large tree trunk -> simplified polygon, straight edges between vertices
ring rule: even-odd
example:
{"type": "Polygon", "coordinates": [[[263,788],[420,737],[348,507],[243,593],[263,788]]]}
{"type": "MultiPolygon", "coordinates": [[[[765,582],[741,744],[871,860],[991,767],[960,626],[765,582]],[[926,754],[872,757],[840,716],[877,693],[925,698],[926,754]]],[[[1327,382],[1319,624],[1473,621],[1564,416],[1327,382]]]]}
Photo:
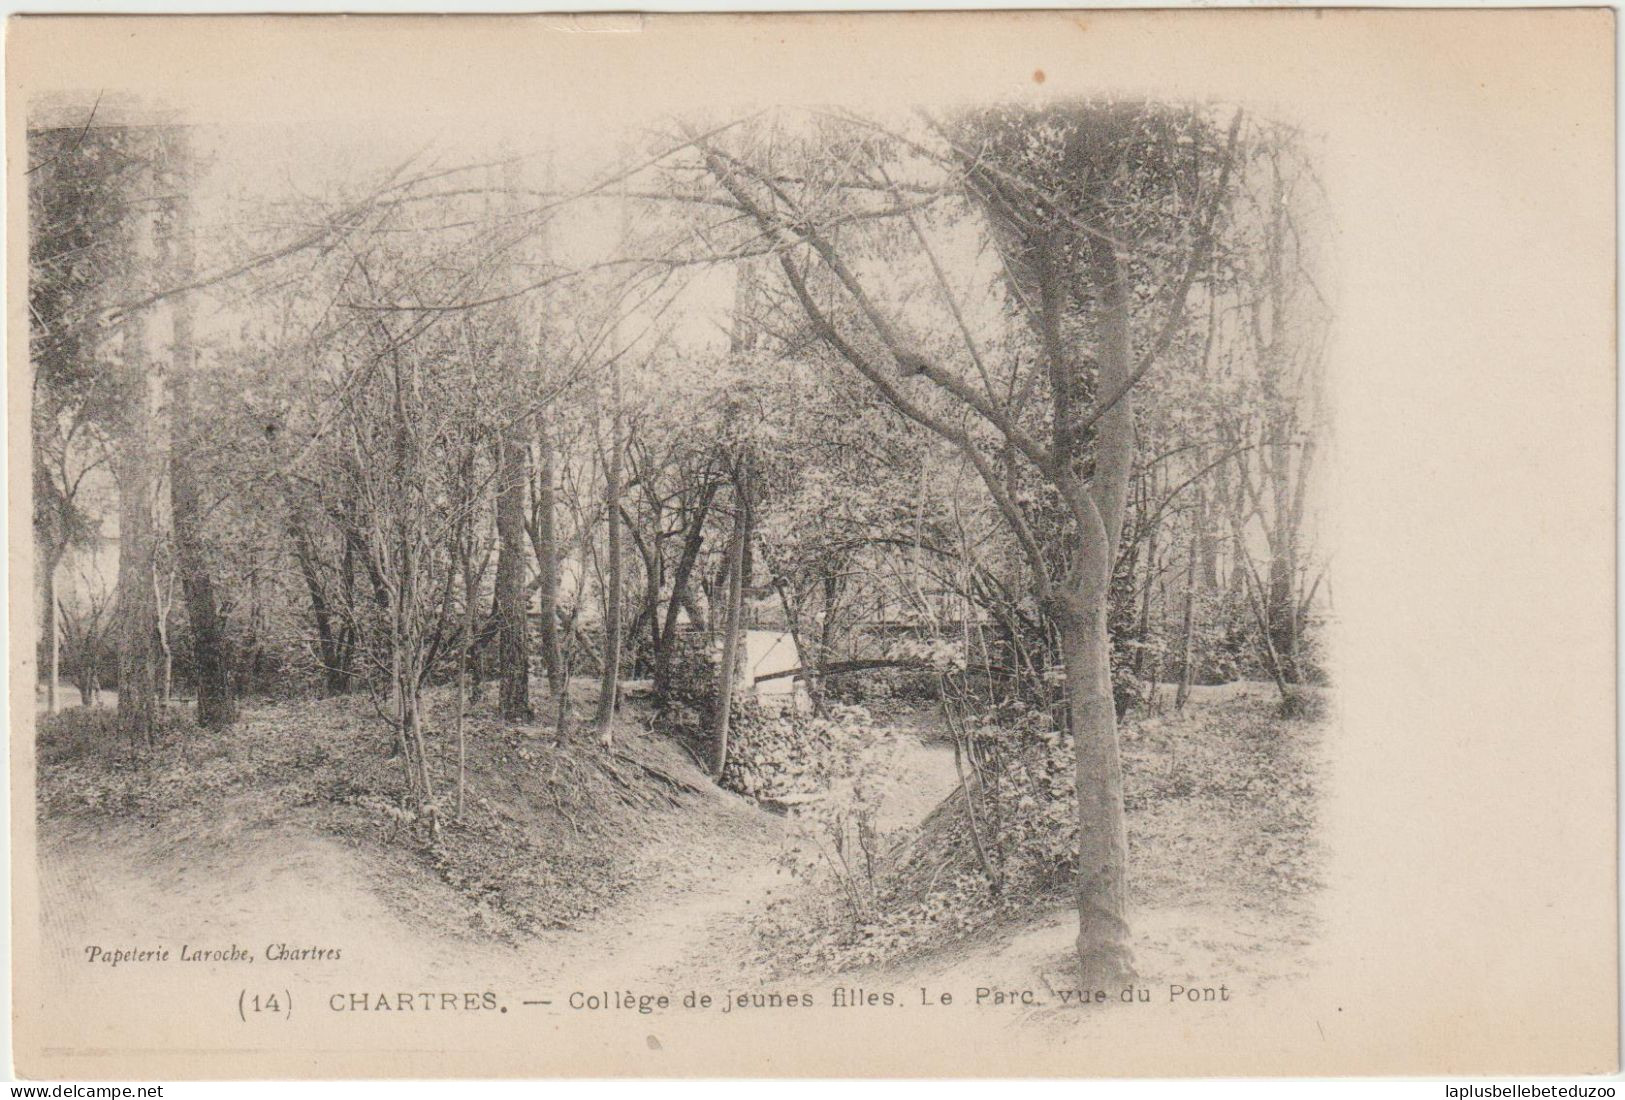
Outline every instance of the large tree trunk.
{"type": "Polygon", "coordinates": [[[1079,514],[1080,526],[1060,627],[1075,752],[1075,779],[1079,832],[1077,953],[1084,982],[1096,986],[1133,974],[1127,917],[1127,842],[1116,712],[1112,693],[1110,643],[1106,625],[1112,567],[1121,533],[1135,446],[1134,401],[1125,391],[1134,368],[1128,298],[1113,245],[1096,237],[1090,244],[1090,266],[1100,305],[1099,371],[1095,386],[1096,404],[1117,399],[1099,420],[1095,442],[1095,471],[1079,514]]]}
{"type": "MultiPolygon", "coordinates": [[[[156,465],[152,441],[156,384],[149,362],[147,313],[134,309],[123,318],[122,361],[119,372],[119,430],[111,461],[119,500],[119,564],[117,588],[118,728],[132,746],[154,743],[157,731],[157,689],[159,666],[157,594],[154,582],[156,465]]],[[[129,265],[139,281],[152,261],[153,229],[150,213],[137,213],[130,227],[129,265]]],[[[154,177],[145,171],[134,185],[138,191],[154,186],[154,177]]]]}
{"type": "MultiPolygon", "coordinates": [[[[201,728],[218,730],[228,727],[235,719],[236,711],[229,687],[229,668],[224,625],[218,609],[201,539],[201,511],[194,469],[184,444],[176,445],[187,429],[183,426],[192,416],[186,372],[190,369],[178,362],[172,386],[175,419],[170,464],[171,506],[178,565],[192,638],[194,675],[197,692],[197,720],[201,728]]],[[[177,361],[182,358],[179,352],[181,324],[177,313],[177,361]]]]}
{"type": "MultiPolygon", "coordinates": [[[[177,561],[192,637],[194,678],[197,692],[197,719],[201,729],[224,730],[237,715],[230,691],[225,631],[208,568],[202,533],[202,512],[191,443],[194,418],[190,382],[196,359],[192,297],[182,294],[173,304],[173,359],[170,374],[170,497],[177,561]]],[[[191,280],[195,266],[195,245],[192,234],[188,162],[185,148],[176,152],[172,184],[179,194],[171,203],[170,243],[175,277],[180,283],[191,280]]]]}
{"type": "MultiPolygon", "coordinates": [[[[1110,643],[1106,627],[1106,610],[1103,585],[1099,597],[1082,590],[1066,601],[1071,606],[1057,618],[1066,677],[1068,714],[1074,737],[1079,856],[1077,875],[1078,934],[1077,949],[1084,984],[1097,989],[1133,973],[1127,919],[1127,847],[1116,711],[1111,682],[1110,643]]],[[[1085,558],[1105,557],[1085,551],[1085,558]]],[[[1095,563],[1085,560],[1085,570],[1095,563]]]]}
{"type": "Polygon", "coordinates": [[[1089,519],[1075,548],[1070,591],[1061,594],[1056,618],[1065,673],[1067,714],[1074,741],[1079,860],[1075,885],[1080,927],[1076,943],[1082,979],[1087,987],[1098,988],[1134,974],[1127,918],[1127,844],[1116,705],[1113,693],[1110,642],[1107,625],[1113,542],[1095,506],[1087,510],[1089,519]]]}
{"type": "Polygon", "coordinates": [[[503,717],[510,720],[529,720],[533,714],[529,697],[529,650],[525,584],[526,574],[525,496],[528,485],[528,449],[520,420],[505,432],[500,445],[496,510],[496,521],[499,544],[495,584],[499,639],[500,710],[503,717]]]}
{"type": "Polygon", "coordinates": [[[123,377],[125,392],[124,424],[113,465],[119,500],[118,638],[118,727],[132,746],[154,742],[157,725],[157,687],[159,667],[156,590],[153,581],[155,537],[154,502],[154,466],[151,450],[151,406],[145,344],[146,317],[134,313],[125,320],[123,377]]]}

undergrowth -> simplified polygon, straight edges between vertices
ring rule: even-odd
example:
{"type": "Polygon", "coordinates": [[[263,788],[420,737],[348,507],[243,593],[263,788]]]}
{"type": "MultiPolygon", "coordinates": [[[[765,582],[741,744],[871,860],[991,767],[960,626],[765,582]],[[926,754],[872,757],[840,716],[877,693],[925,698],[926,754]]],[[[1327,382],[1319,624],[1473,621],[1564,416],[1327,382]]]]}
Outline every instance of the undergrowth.
{"type": "MultiPolygon", "coordinates": [[[[977,772],[962,761],[967,781],[915,827],[878,840],[885,854],[858,896],[868,900],[857,906],[846,868],[803,852],[793,863],[804,887],[770,904],[754,925],[763,961],[781,972],[839,971],[930,952],[988,929],[1033,919],[1069,906],[1076,849],[1071,744],[1035,716],[1018,717],[998,730],[999,745],[977,772]],[[966,801],[978,819],[974,837],[966,801]]],[[[1130,716],[1122,728],[1131,905],[1138,907],[1205,905],[1273,908],[1310,921],[1320,859],[1314,838],[1321,726],[1305,718],[1281,716],[1278,702],[1261,690],[1248,690],[1158,716],[1130,716]]]]}
{"type": "MultiPolygon", "coordinates": [[[[678,827],[684,805],[716,796],[683,753],[646,732],[638,707],[627,706],[610,750],[588,740],[559,742],[549,728],[512,726],[499,721],[488,704],[473,707],[466,724],[468,772],[462,814],[443,821],[437,841],[403,808],[404,770],[365,699],[343,698],[247,709],[238,723],[223,734],[198,731],[175,714],[155,746],[133,755],[115,736],[112,709],[75,710],[40,720],[37,801],[41,827],[66,827],[74,823],[158,830],[178,842],[227,844],[251,831],[293,824],[372,852],[381,867],[414,869],[452,889],[465,900],[466,932],[507,940],[545,928],[571,926],[603,908],[654,869],[643,856],[649,839],[678,827]]],[[[431,693],[427,716],[437,797],[449,807],[455,799],[456,747],[450,731],[450,690],[431,693]]]]}

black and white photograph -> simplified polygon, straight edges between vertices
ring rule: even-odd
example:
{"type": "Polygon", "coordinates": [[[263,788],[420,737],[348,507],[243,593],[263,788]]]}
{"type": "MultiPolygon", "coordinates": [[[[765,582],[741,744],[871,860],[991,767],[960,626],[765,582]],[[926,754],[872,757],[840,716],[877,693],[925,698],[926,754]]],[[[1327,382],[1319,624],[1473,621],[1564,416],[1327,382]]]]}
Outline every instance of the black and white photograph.
{"type": "MultiPolygon", "coordinates": [[[[1338,115],[1236,80],[1086,79],[1051,42],[1059,15],[997,23],[995,38],[1046,43],[967,80],[843,86],[844,42],[977,44],[979,19],[675,18],[687,83],[663,93],[662,38],[629,27],[470,21],[420,84],[396,73],[438,40],[411,19],[273,28],[258,59],[245,20],[146,19],[107,78],[52,71],[65,43],[105,55],[118,34],[82,20],[32,20],[9,44],[36,59],[11,95],[12,755],[17,885],[19,1069],[46,1076],[1028,1074],[1143,1073],[1186,1034],[1165,1073],[1388,1072],[1426,1064],[1405,1044],[1314,1060],[1314,1041],[1354,1052],[1407,982],[1454,982],[1382,955],[1386,938],[1422,937],[1390,877],[1385,935],[1346,932],[1374,865],[1452,863],[1378,762],[1485,752],[1494,765],[1549,736],[1528,728],[1512,743],[1462,725],[1398,741],[1409,684],[1374,682],[1370,654],[1408,655],[1422,634],[1372,613],[1374,589],[1400,604],[1421,577],[1478,567],[1449,549],[1448,515],[1373,554],[1366,516],[1455,476],[1412,466],[1419,488],[1382,482],[1361,402],[1401,404],[1360,341],[1375,292],[1358,216],[1382,199],[1349,185],[1338,115]],[[777,89],[766,60],[730,76],[727,51],[777,38],[831,62],[777,89]],[[215,76],[169,81],[141,50],[168,40],[215,76]],[[601,61],[636,39],[601,90],[545,60],[601,61]],[[503,99],[481,97],[480,56],[524,76],[503,99]]],[[[1570,721],[1586,749],[1530,790],[1569,785],[1587,843],[1612,844],[1612,718],[1570,721]]],[[[1573,1050],[1527,1036],[1532,1063],[1574,1073],[1612,1070],[1611,1012],[1614,967],[1598,959],[1599,998],[1574,986],[1573,1050]]],[[[1527,689],[1612,706],[1612,687],[1583,678],[1601,634],[1576,631],[1533,662],[1527,689]]],[[[1573,846],[1576,929],[1600,937],[1613,919],[1609,866],[1573,846]]],[[[1570,352],[1611,396],[1611,317],[1597,301],[1570,352]]],[[[1460,623],[1445,656],[1488,678],[1509,652],[1460,623]]],[[[1444,888],[1439,930],[1524,918],[1444,888]]],[[[1541,436],[1612,442],[1612,413],[1562,429],[1528,412],[1541,436]]],[[[1413,394],[1387,424],[1399,426],[1465,423],[1413,394]]],[[[1568,980],[1566,954],[1536,942],[1530,969],[1568,980]]],[[[1495,380],[1508,363],[1404,377],[1495,380]]],[[[1204,31],[1189,12],[1171,31],[1183,56],[1204,31]]],[[[1124,12],[1125,36],[1164,25],[1124,12]]],[[[1611,469],[1581,469],[1612,495],[1611,469]]]]}

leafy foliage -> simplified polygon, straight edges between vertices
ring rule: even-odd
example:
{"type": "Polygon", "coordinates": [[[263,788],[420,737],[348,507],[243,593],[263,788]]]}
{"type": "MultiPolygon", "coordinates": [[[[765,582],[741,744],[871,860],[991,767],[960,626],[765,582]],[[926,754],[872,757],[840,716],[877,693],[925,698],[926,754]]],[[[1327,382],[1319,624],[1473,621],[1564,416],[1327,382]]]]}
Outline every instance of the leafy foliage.
{"type": "MultiPolygon", "coordinates": [[[[717,635],[739,624],[791,637],[809,710],[740,701],[719,785],[793,817],[802,837],[788,865],[809,888],[772,909],[762,931],[800,961],[853,965],[939,944],[1062,897],[1077,859],[1077,760],[1069,729],[1104,712],[1077,705],[1107,675],[1092,633],[1106,604],[1112,694],[1123,717],[1135,889],[1152,896],[1176,880],[1247,883],[1279,901],[1311,889],[1312,736],[1330,601],[1314,511],[1322,360],[1331,313],[1316,280],[1318,186],[1301,136],[1226,108],[1090,100],[893,117],[776,109],[701,134],[680,119],[665,151],[560,184],[551,155],[368,164],[364,143],[314,183],[259,179],[226,146],[156,212],[143,189],[176,133],[89,125],[29,132],[35,532],[52,581],[67,554],[91,555],[119,505],[161,516],[147,552],[160,609],[150,625],[125,606],[125,638],[162,638],[169,689],[199,680],[186,581],[217,590],[233,693],[268,702],[218,737],[175,723],[129,759],[103,711],[86,709],[40,723],[41,813],[202,834],[293,819],[388,854],[468,899],[484,932],[509,937],[586,918],[639,875],[639,840],[685,820],[718,714],[717,635]],[[883,809],[900,783],[901,725],[925,705],[937,707],[960,786],[916,831],[890,831],[883,809]],[[572,672],[598,674],[606,714],[626,680],[651,678],[658,703],[589,748],[573,734],[572,672]],[[163,382],[141,326],[185,298],[168,354],[197,359],[189,425],[146,415],[163,382]],[[162,529],[163,446],[203,488],[195,540],[162,529]],[[216,277],[181,286],[143,252],[187,219],[214,227],[185,242],[216,277]],[[516,706],[500,719],[482,696],[491,678],[525,689],[545,670],[552,693],[545,726],[516,706]],[[1243,677],[1274,680],[1284,707],[1272,717],[1256,698],[1185,710],[1203,687],[1243,677]],[[111,454],[147,460],[145,488],[95,496],[95,471],[111,454]],[[528,663],[528,629],[547,639],[540,668],[528,663]],[[1132,384],[1107,394],[1108,367],[1132,384]]],[[[106,592],[51,602],[68,664],[93,700],[108,665],[106,592]]]]}
{"type": "MultiPolygon", "coordinates": [[[[975,798],[984,847],[997,853],[998,889],[978,857],[962,790],[948,797],[921,825],[883,839],[886,854],[860,897],[872,902],[855,911],[843,869],[806,865],[804,889],[774,902],[756,924],[763,956],[786,972],[838,971],[936,950],[996,925],[1025,921],[1065,906],[1072,888],[1076,821],[1070,797],[1070,743],[1035,715],[998,728],[1000,766],[975,798]]],[[[1125,780],[1134,903],[1140,906],[1218,906],[1281,909],[1302,923],[1313,920],[1309,898],[1320,886],[1316,807],[1322,778],[1321,727],[1314,719],[1281,717],[1262,687],[1217,690],[1217,699],[1179,715],[1132,719],[1124,726],[1125,780]]]]}

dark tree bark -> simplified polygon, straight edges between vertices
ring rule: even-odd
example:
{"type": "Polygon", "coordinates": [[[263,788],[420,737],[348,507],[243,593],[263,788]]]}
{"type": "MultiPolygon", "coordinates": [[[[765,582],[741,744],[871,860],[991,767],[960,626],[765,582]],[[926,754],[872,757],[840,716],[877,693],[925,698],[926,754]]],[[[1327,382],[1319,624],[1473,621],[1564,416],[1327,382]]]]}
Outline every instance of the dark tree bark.
{"type": "Polygon", "coordinates": [[[474,563],[477,521],[474,505],[477,498],[475,479],[475,450],[471,448],[464,462],[463,475],[464,514],[459,525],[457,551],[463,582],[454,727],[458,762],[453,818],[461,819],[465,801],[467,748],[466,715],[480,582],[489,556],[488,546],[477,568],[474,563]]]}
{"type": "MultiPolygon", "coordinates": [[[[229,684],[230,666],[224,623],[218,609],[202,532],[202,515],[194,455],[195,412],[191,395],[191,380],[196,361],[192,296],[183,294],[173,299],[173,361],[170,373],[170,500],[177,564],[191,631],[198,725],[205,730],[224,730],[236,719],[236,709],[229,684]]],[[[176,277],[190,282],[195,270],[195,245],[192,234],[187,153],[184,149],[176,151],[172,185],[179,195],[170,205],[170,241],[176,277]]]]}
{"type": "MultiPolygon", "coordinates": [[[[1095,472],[1085,492],[1077,493],[1078,535],[1057,618],[1060,629],[1074,747],[1079,843],[1077,898],[1080,923],[1077,950],[1084,981],[1109,982],[1133,973],[1127,917],[1127,843],[1116,710],[1112,692],[1110,642],[1107,631],[1108,595],[1122,527],[1135,444],[1134,405],[1130,389],[1134,368],[1129,299],[1114,246],[1098,237],[1090,239],[1089,266],[1100,308],[1101,333],[1097,349],[1095,472]]],[[[1058,345],[1059,313],[1053,315],[1057,344],[1051,353],[1071,357],[1058,345]]],[[[1061,458],[1070,468],[1074,455],[1061,458]]]]}
{"type": "Polygon", "coordinates": [[[644,591],[636,613],[625,629],[625,635],[632,647],[633,668],[643,668],[649,659],[639,652],[638,638],[646,628],[649,633],[649,652],[651,656],[661,648],[660,594],[663,587],[664,569],[659,546],[660,535],[659,512],[655,512],[656,519],[651,525],[654,541],[642,537],[631,514],[623,504],[620,510],[624,534],[631,539],[642,563],[644,575],[644,591]]]}
{"type": "Polygon", "coordinates": [[[821,597],[818,639],[813,657],[814,669],[808,681],[809,700],[815,711],[822,713],[824,708],[824,689],[823,680],[834,653],[835,623],[835,607],[840,591],[840,578],[838,573],[832,570],[823,576],[820,583],[821,597]]]}
{"type": "Polygon", "coordinates": [[[146,347],[146,316],[134,311],[124,321],[123,345],[121,431],[113,466],[119,501],[118,637],[118,727],[133,747],[154,742],[157,730],[157,692],[160,661],[157,622],[157,601],[153,570],[155,543],[154,503],[155,477],[150,435],[152,406],[146,347]]]}
{"type": "MultiPolygon", "coordinates": [[[[324,690],[330,696],[344,693],[348,688],[348,670],[346,666],[345,646],[339,630],[335,629],[333,611],[319,573],[309,535],[302,523],[296,519],[289,523],[289,531],[294,543],[295,559],[305,583],[311,606],[312,616],[317,632],[318,656],[322,666],[324,690]]],[[[346,568],[350,567],[351,550],[346,545],[346,568]]]]}
{"type": "Polygon", "coordinates": [[[664,612],[664,623],[655,655],[654,670],[654,690],[658,696],[669,692],[671,665],[677,637],[678,617],[689,597],[689,586],[704,540],[704,523],[720,483],[709,480],[701,490],[685,532],[683,545],[674,573],[671,592],[664,612]]]}
{"type": "Polygon", "coordinates": [[[498,557],[495,583],[499,641],[500,710],[504,719],[524,721],[533,716],[529,695],[529,656],[526,596],[526,539],[524,521],[528,475],[529,450],[523,435],[523,420],[505,430],[499,446],[496,510],[498,557]]]}

